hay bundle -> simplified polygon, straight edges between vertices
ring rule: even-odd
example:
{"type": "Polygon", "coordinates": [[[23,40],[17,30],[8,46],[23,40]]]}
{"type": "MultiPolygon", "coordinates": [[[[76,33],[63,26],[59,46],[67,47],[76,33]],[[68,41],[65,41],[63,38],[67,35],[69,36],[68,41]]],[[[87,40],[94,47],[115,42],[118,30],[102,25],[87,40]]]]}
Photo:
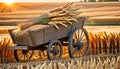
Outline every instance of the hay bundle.
{"type": "Polygon", "coordinates": [[[81,11],[79,11],[79,7],[76,7],[72,6],[73,2],[71,3],[69,3],[64,6],[56,8],[51,10],[47,13],[40,16],[36,18],[34,18],[30,20],[27,21],[27,23],[20,23],[18,24],[18,28],[21,30],[23,30],[35,24],[48,24],[53,25],[58,29],[60,28],[57,26],[58,24],[63,26],[68,27],[66,23],[72,24],[74,22],[72,21],[77,22],[78,22],[76,14],[77,15],[81,13],[81,11]]]}

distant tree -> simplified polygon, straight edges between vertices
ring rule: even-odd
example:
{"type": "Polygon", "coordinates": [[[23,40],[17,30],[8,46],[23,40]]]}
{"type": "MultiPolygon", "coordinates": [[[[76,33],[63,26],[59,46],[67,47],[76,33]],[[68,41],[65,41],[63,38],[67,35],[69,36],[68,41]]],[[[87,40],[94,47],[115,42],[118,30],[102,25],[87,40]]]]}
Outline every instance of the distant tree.
{"type": "Polygon", "coordinates": [[[89,2],[96,2],[96,0],[89,0],[89,2]]]}
{"type": "MultiPolygon", "coordinates": [[[[104,2],[115,1],[120,1],[118,0],[88,0],[88,2],[104,2]]],[[[87,0],[83,0],[85,1],[87,0]]]]}
{"type": "Polygon", "coordinates": [[[115,1],[120,1],[118,0],[97,0],[100,2],[104,2],[115,1]]]}

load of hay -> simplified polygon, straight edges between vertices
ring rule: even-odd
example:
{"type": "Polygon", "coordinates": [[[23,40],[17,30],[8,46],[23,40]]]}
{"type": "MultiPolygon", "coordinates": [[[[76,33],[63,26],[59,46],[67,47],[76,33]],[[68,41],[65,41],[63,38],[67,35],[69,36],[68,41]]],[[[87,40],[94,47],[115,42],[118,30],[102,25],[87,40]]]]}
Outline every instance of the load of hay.
{"type": "Polygon", "coordinates": [[[65,24],[67,23],[71,24],[74,22],[72,21],[77,22],[79,21],[76,19],[80,18],[80,16],[76,16],[81,13],[80,8],[78,7],[73,6],[73,1],[72,3],[68,3],[64,6],[60,7],[58,7],[49,11],[49,12],[39,16],[39,17],[31,19],[32,20],[28,20],[28,22],[24,23],[20,23],[19,22],[18,27],[20,30],[24,30],[29,27],[35,24],[44,24],[53,25],[58,29],[60,28],[57,26],[58,24],[64,26],[65,27],[69,27],[65,24]]]}
{"type": "MultiPolygon", "coordinates": [[[[72,3],[68,3],[64,6],[53,9],[49,11],[49,12],[42,15],[36,18],[34,18],[25,23],[19,23],[18,25],[18,29],[12,31],[12,34],[14,38],[13,39],[17,42],[13,42],[15,43],[25,45],[34,46],[39,45],[43,43],[45,43],[49,40],[42,38],[47,36],[43,36],[46,34],[42,35],[44,34],[39,30],[45,30],[46,28],[49,29],[54,27],[56,31],[56,29],[62,29],[72,25],[74,23],[79,23],[79,20],[77,19],[83,18],[77,15],[81,13],[81,11],[79,9],[81,8],[73,6],[73,1],[72,3]],[[31,32],[30,34],[31,31],[35,33],[36,33],[36,35],[34,34],[33,36],[35,35],[36,37],[32,37],[34,38],[31,37],[31,32]],[[40,31],[37,33],[39,33],[38,35],[35,31],[40,31]],[[40,35],[41,34],[41,36],[37,36],[40,35]],[[35,38],[37,39],[34,39],[35,38]]],[[[52,31],[51,33],[53,33],[52,31]]],[[[49,32],[48,34],[50,34],[49,32]]]]}

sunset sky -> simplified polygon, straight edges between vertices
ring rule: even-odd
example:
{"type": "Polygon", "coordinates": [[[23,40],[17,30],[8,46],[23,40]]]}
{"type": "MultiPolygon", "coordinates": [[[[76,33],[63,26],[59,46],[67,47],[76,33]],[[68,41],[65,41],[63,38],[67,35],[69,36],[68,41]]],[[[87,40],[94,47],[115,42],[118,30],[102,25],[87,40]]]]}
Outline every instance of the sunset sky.
{"type": "MultiPolygon", "coordinates": [[[[21,2],[65,2],[78,1],[82,1],[80,0],[8,0],[8,1],[21,2]]],[[[0,0],[0,2],[4,2],[6,0],[0,0]]]]}

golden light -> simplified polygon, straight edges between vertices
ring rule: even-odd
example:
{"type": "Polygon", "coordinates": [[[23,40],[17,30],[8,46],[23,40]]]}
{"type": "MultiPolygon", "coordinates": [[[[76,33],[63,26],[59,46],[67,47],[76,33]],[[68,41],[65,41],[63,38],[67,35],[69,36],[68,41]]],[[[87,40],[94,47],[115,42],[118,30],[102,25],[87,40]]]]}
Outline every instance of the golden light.
{"type": "Polygon", "coordinates": [[[14,0],[4,0],[4,4],[5,3],[10,5],[13,4],[14,0]]]}

